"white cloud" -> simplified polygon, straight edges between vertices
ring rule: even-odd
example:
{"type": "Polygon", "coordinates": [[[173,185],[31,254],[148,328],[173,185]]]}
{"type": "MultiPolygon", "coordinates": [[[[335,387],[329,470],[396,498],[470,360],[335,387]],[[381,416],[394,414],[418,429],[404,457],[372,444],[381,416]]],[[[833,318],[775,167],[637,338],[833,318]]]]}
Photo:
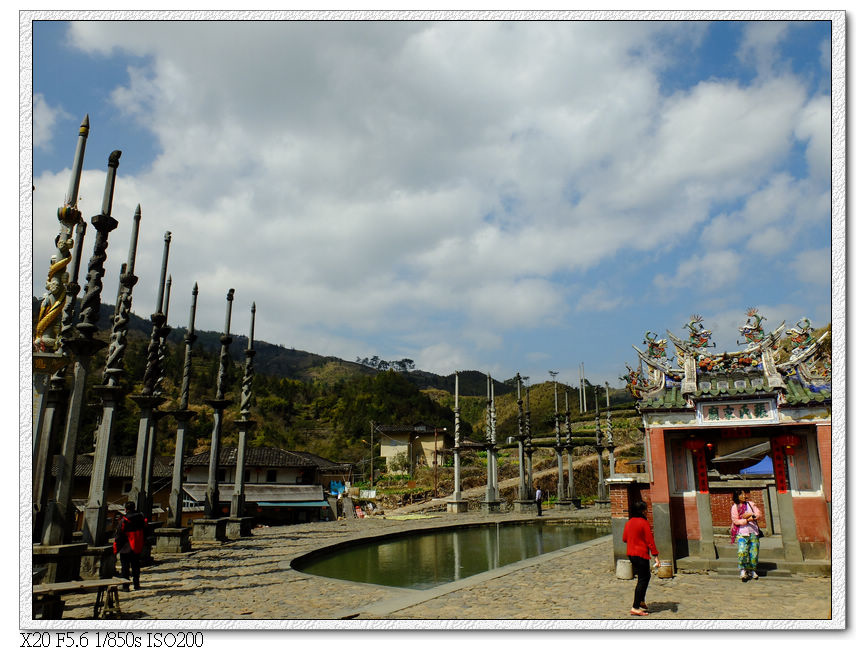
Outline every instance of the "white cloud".
{"type": "MultiPolygon", "coordinates": [[[[257,301],[260,338],[322,353],[356,356],[346,331],[389,336],[395,346],[407,344],[410,331],[432,337],[418,366],[430,369],[481,349],[499,349],[505,331],[561,322],[576,278],[607,263],[622,252],[667,252],[707,223],[703,242],[718,236],[720,250],[686,260],[671,275],[657,274],[655,286],[677,291],[695,280],[706,290],[722,290],[734,279],[740,255],[729,249],[742,240],[767,251],[767,244],[744,234],[784,226],[772,252],[784,252],[826,198],[807,183],[778,174],[795,138],[807,142],[808,161],[816,170],[828,151],[828,103],[807,100],[803,85],[793,77],[763,78],[753,85],[709,80],[666,97],[660,92],[659,72],[670,64],[669,42],[696,39],[705,27],[662,23],[456,22],[333,23],[73,22],[72,41],[95,56],[123,51],[141,57],[110,96],[119,113],[148,129],[160,154],[151,167],[132,177],[119,168],[114,214],[121,224],[111,238],[105,300],[113,300],[119,263],[126,257],[132,211],[139,202],[143,211],[135,310],[147,315],[155,298],[163,231],[174,232],[170,262],[179,321],[193,281],[200,284],[201,323],[220,327],[227,287],[236,287],[238,305],[257,301]],[[738,199],[747,207],[708,222],[714,205],[738,199]],[[430,318],[457,322],[435,335],[429,327],[430,318]]],[[[40,287],[56,224],[54,218],[69,172],[38,177],[34,211],[35,286],[40,287]]],[[[105,168],[89,156],[81,194],[86,217],[98,212],[105,168]]],[[[579,297],[578,310],[610,310],[622,304],[597,290],[579,297]]],[[[770,52],[781,35],[750,32],[746,41],[747,56],[770,52]]]]}
{"type": "Polygon", "coordinates": [[[614,289],[608,285],[603,285],[581,294],[575,307],[575,311],[591,311],[595,312],[610,311],[620,307],[627,299],[623,293],[614,289]]]}
{"type": "Polygon", "coordinates": [[[809,179],[796,179],[787,173],[779,173],[770,177],[765,185],[748,197],[742,209],[728,214],[722,214],[712,219],[701,232],[701,241],[705,247],[729,246],[737,242],[745,242],[746,249],[764,256],[775,256],[788,250],[797,243],[803,231],[827,222],[829,206],[829,197],[825,187],[818,187],[809,179]]]}
{"type": "Polygon", "coordinates": [[[831,264],[831,252],[829,248],[821,248],[823,249],[806,250],[799,253],[792,262],[791,269],[797,278],[803,282],[820,285],[827,286],[830,280],[831,264]]]}
{"type": "Polygon", "coordinates": [[[806,157],[808,162],[810,175],[815,181],[825,182],[828,178],[831,170],[831,102],[829,96],[819,96],[812,99],[804,106],[799,116],[795,129],[796,138],[807,142],[806,157]]]}
{"type": "Polygon", "coordinates": [[[465,365],[469,358],[464,350],[446,343],[439,343],[422,348],[414,360],[417,367],[434,373],[447,375],[460,370],[475,368],[475,364],[465,365]]]}
{"type": "Polygon", "coordinates": [[[745,24],[743,39],[737,54],[739,59],[754,66],[757,70],[759,75],[764,76],[768,75],[778,60],[778,45],[788,33],[790,28],[790,23],[781,21],[756,21],[745,24]]]}
{"type": "Polygon", "coordinates": [[[659,274],[654,277],[654,285],[663,292],[669,291],[678,287],[691,286],[699,290],[713,290],[723,287],[734,286],[741,276],[743,259],[741,255],[729,250],[710,251],[701,255],[695,255],[679,263],[675,273],[671,275],[659,274]]]}
{"type": "Polygon", "coordinates": [[[33,100],[33,146],[39,148],[50,148],[57,124],[58,120],[69,116],[60,106],[54,107],[50,106],[43,95],[39,93],[34,93],[33,100]]]}

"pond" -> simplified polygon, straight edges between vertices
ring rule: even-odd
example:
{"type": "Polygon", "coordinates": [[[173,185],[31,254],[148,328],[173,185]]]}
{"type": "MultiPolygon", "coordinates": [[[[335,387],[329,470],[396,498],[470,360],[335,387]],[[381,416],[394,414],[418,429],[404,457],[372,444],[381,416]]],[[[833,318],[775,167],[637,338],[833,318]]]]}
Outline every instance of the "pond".
{"type": "Polygon", "coordinates": [[[309,574],[358,582],[414,589],[427,589],[610,534],[610,529],[561,521],[539,521],[530,523],[517,522],[454,528],[417,533],[366,543],[361,543],[323,555],[315,554],[294,560],[292,567],[309,574]]]}

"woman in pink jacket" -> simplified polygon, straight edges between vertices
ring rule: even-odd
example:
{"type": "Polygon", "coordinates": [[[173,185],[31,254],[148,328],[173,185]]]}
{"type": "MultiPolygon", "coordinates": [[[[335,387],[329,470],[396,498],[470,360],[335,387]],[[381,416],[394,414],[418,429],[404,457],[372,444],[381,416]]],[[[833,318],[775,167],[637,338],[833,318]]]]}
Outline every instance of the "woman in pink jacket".
{"type": "Polygon", "coordinates": [[[731,543],[737,544],[738,560],[741,580],[745,582],[751,579],[759,579],[756,570],[759,551],[759,528],[757,521],[761,514],[760,510],[748,499],[748,493],[742,489],[736,489],[733,493],[733,505],[731,509],[731,543]]]}

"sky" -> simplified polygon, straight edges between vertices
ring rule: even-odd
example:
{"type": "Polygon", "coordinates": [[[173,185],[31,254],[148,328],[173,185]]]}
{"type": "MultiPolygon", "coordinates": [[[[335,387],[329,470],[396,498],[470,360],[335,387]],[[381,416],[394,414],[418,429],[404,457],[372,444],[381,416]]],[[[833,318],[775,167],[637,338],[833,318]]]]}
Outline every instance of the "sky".
{"type": "MultiPolygon", "coordinates": [[[[558,381],[575,384],[581,362],[590,380],[617,386],[648,332],[686,337],[685,323],[699,313],[720,349],[735,350],[747,308],[757,307],[771,329],[808,317],[818,328],[831,320],[831,178],[830,23],[823,21],[566,21],[216,22],[126,20],[33,23],[33,102],[32,294],[42,296],[80,123],[86,113],[91,125],[78,204],[86,220],[100,211],[108,153],[122,149],[112,213],[120,225],[110,236],[102,301],[114,303],[120,265],[127,260],[133,211],[142,206],[132,311],[145,318],[155,310],[164,232],[172,231],[168,271],[173,278],[169,323],[186,326],[193,283],[199,283],[197,329],[222,330],[227,288],[236,288],[231,333],[248,335],[250,305],[256,303],[255,339],[352,361],[359,357],[412,358],[418,368],[443,374],[473,368],[505,380],[519,372],[536,384],[558,370],[558,381]]],[[[92,251],[93,228],[88,228],[83,267],[92,251]]]]}

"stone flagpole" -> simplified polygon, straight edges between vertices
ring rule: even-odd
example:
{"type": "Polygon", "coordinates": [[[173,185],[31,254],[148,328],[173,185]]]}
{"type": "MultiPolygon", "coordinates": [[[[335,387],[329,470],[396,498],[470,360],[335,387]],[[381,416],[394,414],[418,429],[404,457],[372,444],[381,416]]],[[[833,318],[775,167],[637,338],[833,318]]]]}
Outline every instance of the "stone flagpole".
{"type": "Polygon", "coordinates": [[[606,486],[605,481],[602,455],[604,447],[601,432],[598,394],[599,396],[599,386],[594,386],[595,408],[595,433],[596,441],[595,445],[597,454],[598,468],[598,481],[597,485],[598,493],[598,502],[602,503],[606,502],[606,486]]]}
{"type": "Polygon", "coordinates": [[[557,505],[562,504],[564,500],[564,486],[563,459],[562,455],[563,449],[561,442],[561,433],[558,409],[557,382],[556,378],[559,371],[551,371],[549,373],[553,380],[554,386],[554,412],[555,434],[555,450],[557,458],[557,469],[558,473],[557,490],[557,505]]]}
{"type": "Polygon", "coordinates": [[[77,440],[85,397],[85,382],[93,355],[106,344],[94,338],[96,332],[101,303],[102,281],[110,232],[119,224],[111,215],[117,167],[122,153],[118,149],[110,153],[101,213],[92,218],[91,222],[96,231],[93,253],[88,264],[87,284],[77,329],[81,336],[66,342],[74,358],[73,385],[66,420],[61,452],[62,461],[58,471],[54,502],[48,504],[47,519],[43,535],[43,545],[57,545],[71,540],[72,533],[71,504],[71,492],[77,440]]]}
{"type": "Polygon", "coordinates": [[[225,408],[230,404],[230,400],[225,399],[225,392],[227,380],[227,367],[230,362],[228,349],[233,339],[230,336],[231,311],[234,294],[233,288],[228,291],[226,299],[226,313],[224,333],[220,339],[221,347],[216,393],[216,398],[205,402],[213,408],[214,422],[212,432],[207,486],[205,496],[204,514],[206,519],[215,519],[220,515],[219,506],[218,466],[221,447],[221,436],[223,413],[225,408]]]}
{"type": "MultiPolygon", "coordinates": [[[[247,348],[245,352],[246,359],[242,384],[240,410],[241,418],[234,422],[238,429],[238,440],[234,487],[231,504],[230,517],[235,518],[242,518],[244,513],[245,501],[244,479],[245,467],[246,443],[247,434],[255,428],[256,422],[249,417],[252,400],[253,358],[256,354],[253,345],[256,308],[253,302],[251,309],[250,331],[247,348]]],[[[241,527],[237,534],[240,535],[244,532],[241,527]]],[[[234,537],[230,533],[228,537],[234,537]]]]}
{"type": "Polygon", "coordinates": [[[517,382],[517,396],[518,418],[517,417],[518,433],[517,437],[518,445],[518,469],[519,473],[518,496],[518,501],[528,501],[528,491],[526,483],[524,441],[524,420],[523,405],[521,389],[522,378],[518,372],[516,376],[517,382]]]}
{"type": "Polygon", "coordinates": [[[133,289],[138,279],[134,274],[141,210],[138,204],[133,217],[133,224],[128,256],[125,269],[120,278],[120,291],[101,385],[92,388],[102,400],[103,410],[99,428],[97,432],[88,499],[84,515],[83,538],[91,547],[105,544],[105,522],[107,514],[106,489],[110,459],[111,444],[115,425],[116,411],[125,389],[119,385],[124,374],[123,361],[127,345],[126,341],[131,310],[133,289]]]}
{"type": "Polygon", "coordinates": [[[569,401],[567,388],[567,384],[565,387],[565,416],[566,434],[565,447],[567,455],[568,479],[567,499],[573,503],[575,496],[573,456],[572,426],[570,418],[569,401]]]}
{"type": "Polygon", "coordinates": [[[37,399],[36,415],[33,430],[33,499],[34,507],[33,530],[34,540],[41,538],[49,490],[50,476],[49,456],[57,420],[68,394],[65,381],[67,365],[71,359],[71,351],[64,343],[75,336],[76,330],[74,322],[76,298],[81,288],[78,282],[86,223],[82,218],[76,226],[76,235],[70,281],[66,286],[66,303],[64,307],[60,335],[60,354],[34,353],[34,393],[37,399]],[[46,390],[44,380],[52,369],[56,369],[46,390]]]}
{"type": "Polygon", "coordinates": [[[163,310],[165,281],[171,238],[171,232],[166,232],[164,236],[164,246],[157,301],[156,310],[151,316],[152,327],[150,340],[147,351],[147,360],[141,393],[129,397],[139,406],[140,414],[133,478],[129,499],[136,504],[136,508],[140,512],[147,510],[148,462],[148,449],[151,432],[156,416],[154,412],[166,399],[157,394],[157,382],[161,374],[159,359],[159,352],[161,333],[166,320],[163,310]]]}
{"type": "Polygon", "coordinates": [[[605,381],[606,393],[606,405],[607,409],[606,413],[605,430],[605,445],[608,451],[609,473],[611,479],[615,474],[615,445],[613,439],[613,432],[612,419],[610,407],[610,401],[609,384],[605,381]]]}
{"type": "Polygon", "coordinates": [[[33,378],[34,413],[32,435],[33,467],[33,535],[35,540],[41,537],[47,499],[50,470],[48,454],[51,447],[56,415],[66,394],[64,369],[71,359],[71,351],[67,348],[59,349],[56,334],[59,309],[63,309],[60,341],[75,335],[74,318],[75,299],[80,288],[77,283],[86,224],[77,208],[78,190],[89,128],[89,115],[85,116],[80,126],[69,186],[63,204],[56,213],[61,228],[55,239],[57,254],[51,258],[46,286],[47,292],[44,296],[34,328],[33,363],[33,378]],[[70,255],[74,255],[74,270],[67,284],[63,288],[65,269],[70,261],[70,255]],[[71,235],[73,226],[77,231],[72,254],[69,250],[72,243],[71,235]],[[49,385],[48,377],[54,373],[49,385]]]}
{"type": "Polygon", "coordinates": [[[526,455],[526,479],[531,499],[534,499],[533,462],[533,457],[534,449],[532,443],[532,438],[530,416],[530,401],[529,376],[523,376],[526,383],[525,418],[525,440],[524,451],[526,455]]]}
{"type": "MultiPolygon", "coordinates": [[[[151,520],[154,495],[156,490],[153,484],[153,473],[156,451],[156,441],[159,421],[169,413],[158,409],[153,410],[149,425],[146,449],[147,449],[144,477],[144,505],[141,511],[147,518],[151,520]]],[[[164,284],[164,293],[162,314],[163,322],[158,331],[158,343],[157,352],[158,362],[156,366],[157,370],[153,391],[154,397],[162,397],[162,387],[165,377],[166,340],[172,329],[168,325],[168,319],[172,278],[170,274],[164,284]]]]}
{"type": "Polygon", "coordinates": [[[181,387],[179,408],[172,413],[177,422],[177,428],[171,492],[170,497],[170,512],[169,525],[179,529],[182,525],[183,499],[183,457],[188,424],[194,413],[189,407],[189,389],[191,369],[192,347],[197,338],[195,334],[195,318],[197,306],[198,286],[196,282],[193,286],[188,328],[184,338],[185,348],[182,383],[181,387]]]}
{"type": "Polygon", "coordinates": [[[454,371],[455,380],[454,399],[454,447],[453,451],[454,457],[453,461],[454,471],[454,491],[451,500],[447,504],[447,511],[456,513],[463,512],[467,512],[467,502],[462,499],[461,488],[461,460],[460,456],[461,448],[460,418],[459,395],[459,371],[454,371]]]}

